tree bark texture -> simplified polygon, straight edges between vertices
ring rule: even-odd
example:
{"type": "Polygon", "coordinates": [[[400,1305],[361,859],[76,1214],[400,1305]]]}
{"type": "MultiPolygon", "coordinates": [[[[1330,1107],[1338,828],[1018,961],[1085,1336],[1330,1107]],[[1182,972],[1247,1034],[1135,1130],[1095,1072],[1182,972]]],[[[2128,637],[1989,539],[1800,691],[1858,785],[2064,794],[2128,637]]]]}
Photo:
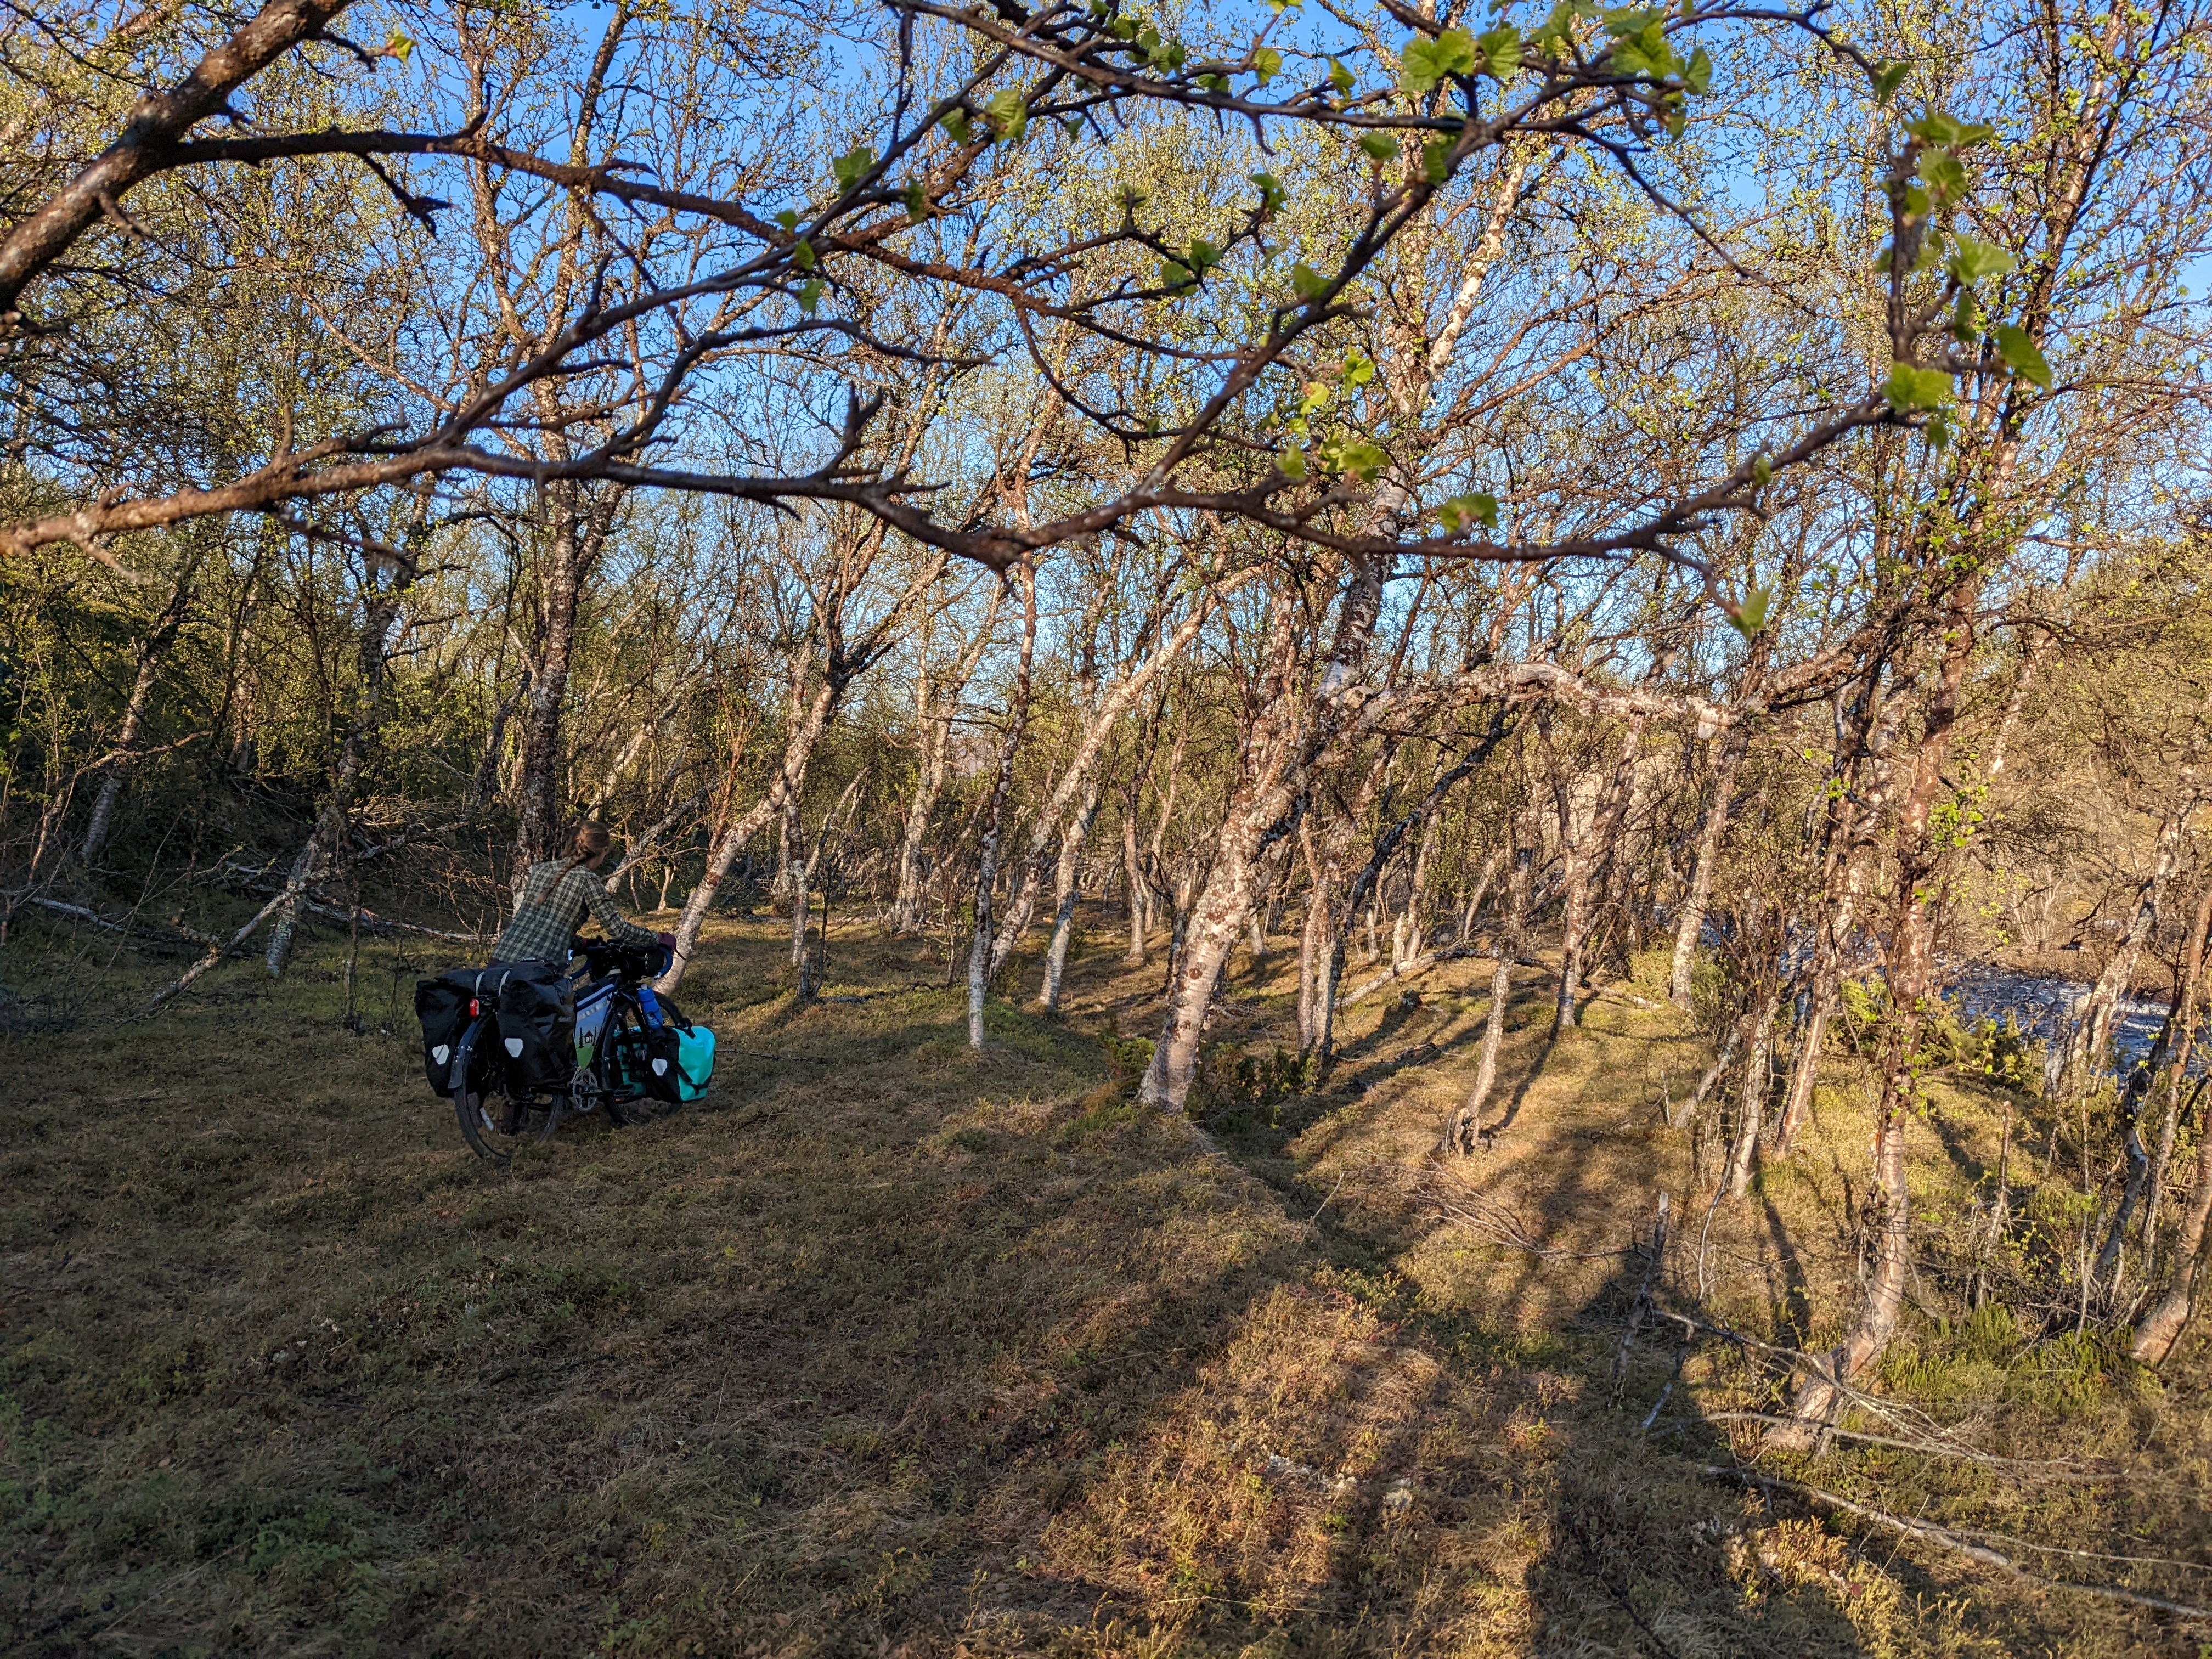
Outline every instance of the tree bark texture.
{"type": "Polygon", "coordinates": [[[968,973],[969,1042],[972,1049],[981,1050],[985,1042],[985,1003],[990,976],[991,946],[994,935],[992,918],[1006,804],[1012,786],[1015,759],[1030,712],[1031,676],[1036,635],[1037,612],[1034,568],[1025,564],[1019,572],[1024,608],[1024,631],[1006,726],[999,753],[994,786],[983,821],[974,899],[974,927],[968,973]]]}

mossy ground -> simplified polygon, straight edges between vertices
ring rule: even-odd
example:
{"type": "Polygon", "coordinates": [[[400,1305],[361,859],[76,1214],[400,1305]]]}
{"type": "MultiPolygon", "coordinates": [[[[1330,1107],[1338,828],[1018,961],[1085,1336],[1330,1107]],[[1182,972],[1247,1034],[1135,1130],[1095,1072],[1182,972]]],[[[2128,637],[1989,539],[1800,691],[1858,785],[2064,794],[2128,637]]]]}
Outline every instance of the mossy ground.
{"type": "MultiPolygon", "coordinates": [[[[1866,1126],[1863,1081],[1841,1056],[1808,1145],[1742,1206],[1692,1204],[1687,1140],[1661,1121],[1702,1054],[1680,1018],[1633,984],[1590,1003],[1582,1029],[1552,1037],[1543,975],[1527,974],[1486,1156],[1443,1170],[1429,1149],[1474,1065],[1489,963],[1454,962],[1357,1003],[1324,1092],[1283,1090],[1291,963],[1239,964],[1222,1009],[1206,1134],[1136,1109],[1103,1031],[1149,1031],[1161,970],[1121,967],[1103,914],[1061,1020],[994,1004],[987,1052],[968,1051],[962,1000],[926,946],[841,926],[824,1001],[793,1005],[779,924],[718,924],[683,999],[724,1041],[718,1087],[698,1105],[642,1128],[577,1125],[503,1174],[477,1164],[421,1079],[408,999],[422,945],[364,949],[365,1036],[339,1028],[338,945],[319,940],[283,983],[236,963],[149,1022],[110,1020],[173,970],[18,933],[0,980],[68,995],[13,1006],[0,1049],[0,1232],[8,1297],[0,1370],[0,1623],[15,1654],[839,1654],[2102,1655],[2199,1650],[2186,1621],[2034,1587],[1950,1553],[1765,1500],[1700,1471],[1750,1455],[1769,1384],[1729,1348],[1653,1322],[1613,1375],[1658,1190],[1677,1206],[1667,1291],[1762,1339],[1818,1340],[1849,1313],[1866,1126]]],[[[2043,1340],[1992,1315],[1956,1318],[1937,1248],[1884,1388],[1998,1452],[2072,1461],[2063,1474],[1853,1447],[1763,1465],[1909,1514],[2101,1552],[2212,1563],[2203,1508],[2206,1362],[2195,1342],[2154,1381],[2091,1341],[2043,1340]]],[[[1995,1158],[1998,1094],[1960,1083],[1913,1142],[1929,1237],[1955,1233],[1995,1158]]],[[[2209,1574],[2049,1558],[2050,1571],[2203,1601],[2209,1574]]]]}

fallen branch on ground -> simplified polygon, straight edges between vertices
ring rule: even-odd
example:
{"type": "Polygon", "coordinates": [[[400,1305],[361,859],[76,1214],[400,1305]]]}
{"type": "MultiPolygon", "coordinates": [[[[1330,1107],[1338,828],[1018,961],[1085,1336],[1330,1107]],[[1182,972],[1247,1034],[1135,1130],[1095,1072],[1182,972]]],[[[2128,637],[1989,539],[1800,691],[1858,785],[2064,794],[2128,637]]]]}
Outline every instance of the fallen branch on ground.
{"type": "MultiPolygon", "coordinates": [[[[1830,1427],[1825,1431],[1832,1437],[1942,1458],[1947,1458],[2014,1470],[2057,1471],[2083,1480],[2128,1478],[2126,1470],[2096,1471],[2066,1460],[2018,1459],[1927,1439],[1912,1439],[1830,1427]]],[[[1706,1422],[1746,1421],[1776,1425],[1798,1425],[1801,1419],[1770,1413],[1740,1410],[1701,1413],[1706,1422]]]]}
{"type": "Polygon", "coordinates": [[[1438,1189],[1437,1171],[1431,1164],[1429,1179],[1417,1190],[1438,1212],[1502,1246],[1546,1260],[1609,1261],[1633,1254],[1641,1247],[1638,1243],[1607,1250],[1578,1251],[1547,1246],[1536,1242],[1527,1223],[1507,1206],[1470,1191],[1448,1193],[1438,1189]]]}
{"type": "MultiPolygon", "coordinates": [[[[2093,1595],[2201,1620],[2212,1620],[2212,1609],[2127,1589],[2051,1578],[2024,1567],[2008,1555],[1976,1540],[1972,1535],[1926,1522],[1910,1520],[1807,1484],[1735,1468],[1705,1464],[1700,1471],[1709,1477],[1734,1480],[1764,1490],[1788,1492],[1880,1527],[1964,1555],[1981,1564],[1994,1566],[2039,1588],[2093,1595]]],[[[2098,1556],[2094,1558],[2148,1565],[2157,1564],[2143,1558],[2098,1556]]],[[[2052,1553],[2086,1554],[2051,1547],[2052,1553]]]]}
{"type": "Polygon", "coordinates": [[[184,943],[205,946],[214,943],[213,938],[178,924],[162,931],[128,918],[109,917],[91,908],[45,896],[33,896],[23,902],[89,923],[102,929],[164,945],[184,943]]]}

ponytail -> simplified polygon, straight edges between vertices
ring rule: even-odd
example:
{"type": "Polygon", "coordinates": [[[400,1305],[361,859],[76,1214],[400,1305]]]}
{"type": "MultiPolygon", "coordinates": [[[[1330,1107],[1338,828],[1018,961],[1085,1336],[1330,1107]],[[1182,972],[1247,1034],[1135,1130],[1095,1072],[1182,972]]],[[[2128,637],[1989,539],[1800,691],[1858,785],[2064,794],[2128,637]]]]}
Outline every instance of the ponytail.
{"type": "Polygon", "coordinates": [[[568,874],[586,860],[604,854],[611,845],[611,836],[603,823],[589,818],[577,826],[569,854],[559,869],[540,883],[533,881],[525,891],[525,902],[540,904],[568,874]]]}

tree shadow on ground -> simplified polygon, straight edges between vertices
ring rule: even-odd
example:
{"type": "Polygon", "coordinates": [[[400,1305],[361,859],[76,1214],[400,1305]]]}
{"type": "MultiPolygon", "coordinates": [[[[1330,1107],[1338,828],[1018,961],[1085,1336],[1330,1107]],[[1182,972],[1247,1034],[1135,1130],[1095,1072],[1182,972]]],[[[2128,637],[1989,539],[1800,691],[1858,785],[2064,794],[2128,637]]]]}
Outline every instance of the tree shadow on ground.
{"type": "Polygon", "coordinates": [[[1577,1409],[1563,1418],[1561,1449],[1540,1476],[1547,1548],[1527,1580],[1537,1620],[1529,1648],[1538,1655],[1609,1652],[1677,1659],[1696,1656],[1858,1656],[1871,1650],[1846,1608],[1852,1595],[1848,1545],[1809,1516],[1777,1513],[1753,1492],[1705,1472],[1734,1467],[1736,1456],[1723,1426],[1707,1421],[1679,1382],[1684,1352],[1668,1326],[1638,1313],[1655,1275],[1648,1243],[1624,1261],[1574,1316],[1583,1363],[1577,1409]]]}

